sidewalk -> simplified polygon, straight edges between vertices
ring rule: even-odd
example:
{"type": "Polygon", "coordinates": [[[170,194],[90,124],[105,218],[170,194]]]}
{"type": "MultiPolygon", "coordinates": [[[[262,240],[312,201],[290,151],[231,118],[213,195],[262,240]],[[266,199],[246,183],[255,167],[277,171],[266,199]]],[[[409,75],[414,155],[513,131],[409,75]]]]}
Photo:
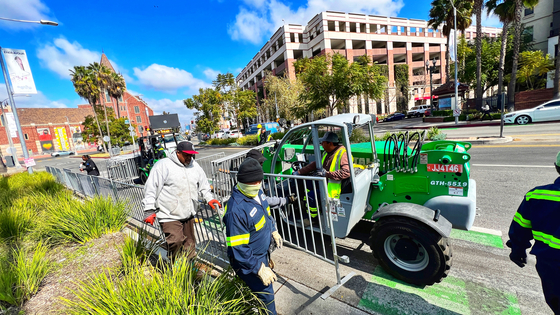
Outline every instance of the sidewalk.
{"type": "MultiPolygon", "coordinates": [[[[403,122],[393,127],[395,129],[428,129],[432,127],[436,127],[440,129],[451,128],[464,128],[473,127],[496,126],[500,126],[500,120],[493,119],[495,120],[473,121],[459,121],[456,125],[454,121],[446,122],[424,122],[420,121],[408,122],[406,120],[398,121],[403,122]]],[[[542,122],[530,123],[533,124],[540,124],[559,123],[560,121],[545,121],[547,122],[542,122]]],[[[510,126],[513,124],[506,124],[503,126],[510,126]]]]}

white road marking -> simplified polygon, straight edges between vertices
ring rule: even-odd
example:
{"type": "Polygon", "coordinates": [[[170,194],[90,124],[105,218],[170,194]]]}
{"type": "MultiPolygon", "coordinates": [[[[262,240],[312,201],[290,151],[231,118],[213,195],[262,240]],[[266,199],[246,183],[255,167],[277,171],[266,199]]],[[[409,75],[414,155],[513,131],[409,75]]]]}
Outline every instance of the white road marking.
{"type": "Polygon", "coordinates": [[[501,237],[502,236],[502,232],[503,231],[490,229],[479,227],[472,226],[470,230],[472,231],[489,234],[499,236],[501,237]]]}
{"type": "Polygon", "coordinates": [[[553,164],[549,166],[545,165],[510,165],[490,164],[472,164],[472,166],[492,167],[506,167],[525,168],[554,168],[553,164]]]}

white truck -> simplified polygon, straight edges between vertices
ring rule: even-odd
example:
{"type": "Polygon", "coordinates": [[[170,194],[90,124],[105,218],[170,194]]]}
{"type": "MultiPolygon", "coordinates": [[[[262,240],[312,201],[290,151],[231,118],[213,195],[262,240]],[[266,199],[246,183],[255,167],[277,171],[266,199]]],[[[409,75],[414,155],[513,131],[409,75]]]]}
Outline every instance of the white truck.
{"type": "Polygon", "coordinates": [[[420,117],[424,115],[428,109],[429,111],[430,105],[420,105],[414,107],[406,113],[406,118],[416,117],[420,117]]]}

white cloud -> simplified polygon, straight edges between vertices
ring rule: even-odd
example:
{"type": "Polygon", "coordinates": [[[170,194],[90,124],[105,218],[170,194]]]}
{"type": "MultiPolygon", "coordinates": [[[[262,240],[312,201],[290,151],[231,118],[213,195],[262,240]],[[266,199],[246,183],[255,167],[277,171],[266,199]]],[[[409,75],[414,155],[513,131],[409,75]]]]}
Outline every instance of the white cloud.
{"type": "Polygon", "coordinates": [[[218,74],[222,74],[221,73],[219,70],[215,70],[210,68],[207,68],[207,69],[203,71],[204,75],[210,80],[215,80],[217,78],[218,74]]]}
{"type": "MultiPolygon", "coordinates": [[[[502,23],[497,16],[493,14],[487,15],[483,13],[482,18],[482,24],[483,26],[492,27],[502,27],[502,23]]],[[[476,16],[473,16],[473,21],[472,25],[475,25],[476,27],[476,16]]]]}
{"type": "Polygon", "coordinates": [[[83,65],[85,66],[92,62],[99,62],[101,58],[101,54],[98,52],[89,50],[82,47],[77,41],[71,42],[64,38],[59,38],[54,40],[53,44],[47,44],[37,50],[37,56],[41,61],[41,65],[58,74],[62,78],[69,78],[71,69],[75,66],[83,65]]]}
{"type": "Polygon", "coordinates": [[[190,73],[184,70],[157,64],[153,64],[144,69],[142,69],[135,67],[133,70],[135,75],[138,79],[138,83],[148,88],[169,93],[176,93],[177,90],[181,88],[188,88],[186,92],[191,93],[198,91],[199,88],[209,87],[211,85],[201,80],[196,78],[190,73]]]}
{"type": "Polygon", "coordinates": [[[184,125],[190,122],[194,114],[193,110],[187,108],[184,104],[183,100],[171,100],[166,98],[162,99],[143,98],[144,102],[145,100],[153,111],[154,109],[154,114],[160,114],[164,111],[172,113],[176,113],[179,115],[180,123],[184,125]]]}
{"type": "MultiPolygon", "coordinates": [[[[37,21],[42,19],[49,20],[57,20],[49,16],[49,8],[40,0],[2,0],[0,3],[0,10],[2,17],[16,19],[37,21]]],[[[29,29],[40,26],[40,24],[8,21],[0,21],[0,28],[7,29],[13,29],[17,30],[24,29],[29,29]]]]}
{"type": "Polygon", "coordinates": [[[232,39],[248,41],[254,44],[259,44],[284,23],[288,23],[304,25],[314,16],[322,11],[331,10],[346,12],[361,13],[388,16],[397,16],[404,5],[403,0],[382,0],[374,1],[352,0],[308,0],[306,4],[298,7],[294,11],[286,4],[278,0],[243,0],[248,5],[252,5],[254,8],[248,9],[242,6],[236,17],[234,24],[229,26],[228,31],[232,39]]]}
{"type": "MultiPolygon", "coordinates": [[[[66,108],[72,102],[65,100],[58,100],[54,101],[50,100],[39,90],[38,93],[33,95],[33,94],[28,97],[22,96],[15,96],[14,99],[17,108],[66,108]]],[[[0,102],[8,97],[6,89],[0,89],[0,102]]],[[[4,85],[2,82],[0,85],[4,85]]]]}

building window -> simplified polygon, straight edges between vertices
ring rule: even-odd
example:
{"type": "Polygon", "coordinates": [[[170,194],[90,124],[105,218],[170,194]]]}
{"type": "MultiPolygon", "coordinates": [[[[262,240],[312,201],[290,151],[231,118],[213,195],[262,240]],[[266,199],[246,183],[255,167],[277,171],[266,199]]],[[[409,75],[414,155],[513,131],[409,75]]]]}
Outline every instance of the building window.
{"type": "Polygon", "coordinates": [[[106,102],[111,102],[111,100],[108,90],[105,90],[105,96],[106,102]]]}
{"type": "Polygon", "coordinates": [[[141,116],[136,116],[136,122],[138,123],[142,123],[141,116]]]}
{"type": "Polygon", "coordinates": [[[29,138],[28,134],[24,134],[24,136],[25,140],[29,140],[29,138]]]}
{"type": "Polygon", "coordinates": [[[534,13],[534,8],[525,8],[524,15],[525,16],[526,16],[530,15],[534,13]]]}
{"type": "Polygon", "coordinates": [[[123,98],[122,95],[118,97],[118,101],[121,102],[123,102],[123,98]]]}
{"type": "Polygon", "coordinates": [[[529,26],[531,27],[526,27],[523,32],[526,37],[528,41],[533,41],[533,26],[529,26]]]}
{"type": "Polygon", "coordinates": [[[290,33],[290,42],[296,42],[295,39],[295,34],[294,33],[290,33]]]}
{"type": "Polygon", "coordinates": [[[135,113],[140,113],[140,111],[139,106],[134,106],[134,109],[135,113]]]}

